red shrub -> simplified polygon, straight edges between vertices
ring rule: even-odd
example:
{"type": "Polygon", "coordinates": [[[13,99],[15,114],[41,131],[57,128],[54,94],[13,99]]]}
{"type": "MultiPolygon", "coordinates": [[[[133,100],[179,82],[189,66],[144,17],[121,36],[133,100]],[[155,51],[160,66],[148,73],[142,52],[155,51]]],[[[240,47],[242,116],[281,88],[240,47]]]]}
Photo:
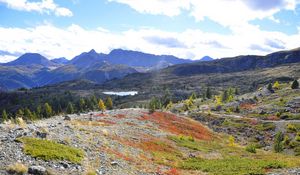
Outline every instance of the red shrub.
{"type": "Polygon", "coordinates": [[[118,114],[112,117],[114,117],[120,119],[126,118],[126,115],[122,114],[118,114]]]}
{"type": "Polygon", "coordinates": [[[181,117],[179,117],[173,114],[162,112],[155,112],[149,115],[145,115],[141,116],[140,120],[148,120],[153,122],[159,125],[160,129],[176,134],[191,136],[198,139],[206,140],[210,140],[212,136],[211,132],[209,130],[199,123],[193,120],[187,118],[181,117]]]}

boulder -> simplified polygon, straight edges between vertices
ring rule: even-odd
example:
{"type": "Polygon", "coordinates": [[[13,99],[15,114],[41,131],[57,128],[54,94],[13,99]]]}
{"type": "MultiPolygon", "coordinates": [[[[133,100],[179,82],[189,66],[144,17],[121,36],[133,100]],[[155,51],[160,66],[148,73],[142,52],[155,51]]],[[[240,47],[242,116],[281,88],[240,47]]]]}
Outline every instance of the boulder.
{"type": "Polygon", "coordinates": [[[39,166],[30,166],[28,170],[28,173],[34,175],[47,175],[47,171],[45,167],[39,166]]]}
{"type": "Polygon", "coordinates": [[[71,117],[67,115],[65,117],[64,115],[64,120],[69,121],[71,121],[71,117]]]}
{"type": "Polygon", "coordinates": [[[46,132],[38,131],[36,133],[37,137],[44,139],[47,137],[47,133],[46,132]]]}

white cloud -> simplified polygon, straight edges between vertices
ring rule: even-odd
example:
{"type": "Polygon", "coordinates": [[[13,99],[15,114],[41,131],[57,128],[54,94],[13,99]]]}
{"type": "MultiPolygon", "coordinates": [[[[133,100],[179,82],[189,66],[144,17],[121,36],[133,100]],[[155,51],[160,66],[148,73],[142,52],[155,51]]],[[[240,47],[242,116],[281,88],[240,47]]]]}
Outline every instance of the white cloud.
{"type": "Polygon", "coordinates": [[[0,3],[5,3],[7,6],[9,8],[21,11],[26,11],[30,12],[31,11],[35,11],[43,14],[44,13],[48,14],[53,13],[57,16],[69,16],[67,17],[73,16],[73,14],[69,9],[62,7],[60,7],[51,0],[42,0],[38,2],[30,2],[27,0],[0,0],[0,3]]]}
{"type": "Polygon", "coordinates": [[[183,10],[187,10],[197,21],[202,21],[205,17],[220,24],[234,29],[235,28],[240,26],[247,25],[250,20],[257,19],[268,18],[274,21],[279,21],[272,16],[282,9],[294,10],[296,6],[300,1],[298,0],[208,0],[164,0],[145,0],[141,1],[137,0],[108,0],[113,1],[120,3],[126,4],[137,11],[143,13],[153,14],[157,14],[169,16],[176,16],[180,14],[183,10]]]}
{"type": "MultiPolygon", "coordinates": [[[[59,28],[48,24],[44,24],[33,28],[10,28],[0,27],[0,46],[1,50],[11,53],[16,53],[35,52],[43,54],[49,58],[64,57],[70,59],[82,52],[94,49],[98,52],[108,53],[111,49],[120,48],[141,51],[156,54],[171,54],[183,58],[198,59],[205,55],[209,55],[216,58],[240,55],[243,54],[267,54],[281,49],[274,47],[274,43],[267,45],[266,41],[278,42],[283,47],[290,49],[299,47],[298,37],[300,39],[300,33],[296,35],[288,35],[278,32],[272,32],[260,31],[258,27],[252,26],[245,26],[244,30],[236,30],[236,32],[230,35],[224,35],[212,33],[206,33],[199,30],[193,30],[189,29],[183,32],[168,32],[160,30],[148,28],[149,29],[130,30],[119,33],[111,32],[100,27],[94,30],[87,30],[77,25],[72,25],[66,28],[59,28]],[[184,47],[174,47],[173,43],[174,39],[184,47]],[[149,41],[149,38],[154,38],[157,42],[149,41]],[[253,50],[254,46],[257,49],[253,50]]],[[[5,62],[14,58],[5,56],[0,56],[0,62],[5,62]]]]}
{"type": "Polygon", "coordinates": [[[181,10],[188,9],[190,8],[190,4],[189,0],[107,0],[110,1],[114,1],[120,3],[126,4],[130,6],[132,8],[141,13],[146,13],[158,15],[175,16],[180,14],[181,12],[181,10]]]}

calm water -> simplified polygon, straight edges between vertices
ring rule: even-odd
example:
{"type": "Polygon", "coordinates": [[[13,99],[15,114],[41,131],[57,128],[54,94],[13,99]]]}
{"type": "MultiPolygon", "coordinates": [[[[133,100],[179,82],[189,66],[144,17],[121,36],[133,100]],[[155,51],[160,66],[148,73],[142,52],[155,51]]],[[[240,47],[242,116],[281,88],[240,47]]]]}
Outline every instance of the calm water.
{"type": "Polygon", "coordinates": [[[126,96],[132,95],[131,96],[138,94],[138,91],[131,91],[117,92],[110,91],[106,92],[103,92],[104,94],[109,95],[126,96]]]}

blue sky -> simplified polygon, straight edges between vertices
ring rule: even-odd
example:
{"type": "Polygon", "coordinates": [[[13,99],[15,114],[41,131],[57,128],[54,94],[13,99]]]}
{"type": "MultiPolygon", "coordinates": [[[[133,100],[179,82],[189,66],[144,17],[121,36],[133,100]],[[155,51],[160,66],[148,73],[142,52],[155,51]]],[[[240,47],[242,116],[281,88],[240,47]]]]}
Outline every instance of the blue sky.
{"type": "Polygon", "coordinates": [[[98,52],[107,53],[115,48],[119,48],[142,51],[157,54],[171,54],[182,58],[197,59],[207,55],[217,58],[247,54],[265,54],[280,50],[299,47],[298,42],[300,35],[300,0],[274,0],[270,1],[254,0],[212,0],[208,1],[202,0],[108,0],[0,0],[0,62],[6,62],[14,59],[25,52],[39,52],[50,59],[63,56],[70,59],[84,51],[94,49],[98,52]]]}

